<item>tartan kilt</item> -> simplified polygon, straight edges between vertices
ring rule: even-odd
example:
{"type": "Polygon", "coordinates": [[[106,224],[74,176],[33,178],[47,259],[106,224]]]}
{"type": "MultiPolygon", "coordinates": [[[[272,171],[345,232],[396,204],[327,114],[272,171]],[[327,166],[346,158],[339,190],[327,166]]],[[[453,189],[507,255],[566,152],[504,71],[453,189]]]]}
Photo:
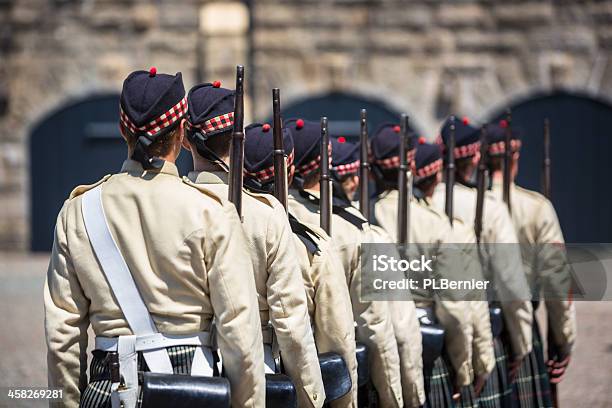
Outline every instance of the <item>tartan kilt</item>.
{"type": "Polygon", "coordinates": [[[460,393],[460,400],[455,403],[455,407],[468,408],[479,408],[479,403],[475,395],[474,389],[472,385],[468,385],[461,388],[460,393]]]}
{"type": "Polygon", "coordinates": [[[494,368],[487,380],[478,399],[480,408],[510,408],[512,404],[512,389],[509,384],[508,373],[508,351],[501,339],[501,335],[493,339],[496,363],[494,368]]]}
{"type": "MultiPolygon", "coordinates": [[[[105,360],[107,353],[99,350],[94,350],[89,372],[90,382],[82,393],[79,408],[111,408],[111,391],[110,373],[105,360]]],[[[191,365],[196,346],[174,346],[167,348],[173,368],[174,374],[180,374],[189,375],[191,371],[191,365]]],[[[138,371],[149,371],[148,367],[143,357],[141,351],[138,354],[138,371]]],[[[142,389],[139,395],[137,407],[140,407],[142,402],[142,389]]]]}
{"type": "Polygon", "coordinates": [[[441,356],[434,361],[433,367],[424,370],[424,376],[426,399],[424,407],[429,408],[449,408],[454,406],[452,398],[452,383],[448,366],[443,357],[441,356]]]}
{"type": "Polygon", "coordinates": [[[513,384],[513,406],[520,408],[553,408],[548,372],[545,362],[543,350],[543,345],[537,321],[534,318],[533,333],[533,349],[525,358],[520,367],[516,378],[513,384]]]}

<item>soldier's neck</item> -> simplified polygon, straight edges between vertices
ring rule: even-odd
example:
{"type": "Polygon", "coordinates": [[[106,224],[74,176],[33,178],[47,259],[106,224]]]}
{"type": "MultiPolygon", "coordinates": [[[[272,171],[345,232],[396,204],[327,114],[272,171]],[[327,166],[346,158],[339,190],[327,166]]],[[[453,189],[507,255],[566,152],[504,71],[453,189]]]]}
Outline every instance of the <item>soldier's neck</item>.
{"type": "Polygon", "coordinates": [[[503,182],[503,172],[501,171],[495,171],[491,176],[492,180],[495,182],[503,182]]]}
{"type": "MultiPolygon", "coordinates": [[[[225,171],[222,167],[217,164],[205,159],[198,155],[192,155],[194,163],[194,171],[199,172],[203,172],[205,171],[210,172],[214,172],[225,171]]],[[[225,163],[229,163],[229,156],[227,155],[221,158],[225,163]]]]}

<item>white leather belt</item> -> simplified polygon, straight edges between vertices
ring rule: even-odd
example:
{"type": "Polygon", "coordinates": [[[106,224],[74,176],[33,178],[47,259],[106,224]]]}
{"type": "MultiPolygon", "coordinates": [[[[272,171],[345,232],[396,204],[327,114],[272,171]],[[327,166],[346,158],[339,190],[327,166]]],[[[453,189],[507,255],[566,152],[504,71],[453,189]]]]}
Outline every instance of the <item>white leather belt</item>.
{"type": "MultiPolygon", "coordinates": [[[[157,333],[146,335],[136,337],[135,351],[145,351],[170,347],[175,346],[198,346],[211,347],[212,345],[210,332],[198,332],[200,333],[183,335],[177,334],[169,334],[157,333]]],[[[118,337],[103,337],[99,336],[95,338],[95,349],[108,352],[117,351],[118,337]]]]}

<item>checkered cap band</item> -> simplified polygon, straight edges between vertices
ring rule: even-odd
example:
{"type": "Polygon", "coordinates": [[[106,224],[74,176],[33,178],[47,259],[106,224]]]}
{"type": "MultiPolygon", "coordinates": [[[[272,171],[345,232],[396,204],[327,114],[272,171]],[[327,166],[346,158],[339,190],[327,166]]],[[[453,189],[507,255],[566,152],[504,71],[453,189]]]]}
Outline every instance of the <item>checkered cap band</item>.
{"type": "Polygon", "coordinates": [[[149,136],[154,136],[164,129],[172,125],[182,118],[187,113],[187,99],[185,97],[169,110],[157,118],[140,127],[136,126],[125,112],[121,106],[120,109],[120,120],[124,127],[128,129],[131,133],[135,134],[138,132],[144,132],[149,136]]]}
{"type": "Polygon", "coordinates": [[[230,112],[212,118],[200,124],[195,124],[189,123],[190,128],[198,129],[201,133],[205,134],[231,127],[233,126],[234,120],[234,112],[230,112]]]}
{"type": "MultiPolygon", "coordinates": [[[[399,168],[400,164],[400,156],[398,155],[382,159],[376,159],[375,162],[380,168],[384,169],[388,169],[399,168]]],[[[412,149],[407,152],[407,156],[408,162],[413,161],[415,157],[416,153],[416,149],[412,149]]]]}
{"type": "MultiPolygon", "coordinates": [[[[314,159],[309,162],[304,164],[300,166],[296,169],[298,173],[305,177],[312,172],[316,170],[320,167],[321,156],[319,155],[314,159]]],[[[332,168],[332,150],[331,143],[328,144],[329,167],[332,168]]]]}
{"type": "MultiPolygon", "coordinates": [[[[489,145],[488,152],[492,155],[499,155],[505,153],[505,141],[500,141],[489,145]]],[[[520,150],[522,144],[521,140],[515,139],[511,139],[511,151],[516,152],[520,150]]]]}
{"type": "Polygon", "coordinates": [[[332,166],[332,170],[336,172],[339,176],[344,176],[344,175],[357,172],[360,166],[360,160],[358,160],[352,163],[344,164],[333,167],[332,166]]]}
{"type": "MultiPolygon", "coordinates": [[[[274,178],[274,165],[264,169],[256,172],[250,172],[245,169],[243,171],[244,175],[257,180],[263,184],[270,180],[274,178]]],[[[293,163],[294,159],[294,152],[292,151],[287,157],[286,161],[288,169],[293,163]]]]}
{"type": "Polygon", "coordinates": [[[416,174],[417,178],[423,179],[433,175],[440,171],[442,171],[441,170],[443,166],[443,161],[442,159],[438,159],[434,161],[421,168],[416,170],[416,174]]]}
{"type": "Polygon", "coordinates": [[[467,157],[474,156],[479,150],[481,144],[480,141],[473,143],[456,147],[455,147],[454,151],[454,155],[456,159],[459,159],[467,157]]]}

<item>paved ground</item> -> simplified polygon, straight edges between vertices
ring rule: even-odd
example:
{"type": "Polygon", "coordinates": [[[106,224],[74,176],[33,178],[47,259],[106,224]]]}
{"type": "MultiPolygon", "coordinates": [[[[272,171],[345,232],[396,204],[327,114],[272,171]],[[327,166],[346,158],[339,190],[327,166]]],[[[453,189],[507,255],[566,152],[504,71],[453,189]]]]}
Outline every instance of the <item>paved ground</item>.
{"type": "MultiPolygon", "coordinates": [[[[18,256],[0,253],[0,388],[11,386],[46,386],[46,362],[44,340],[42,292],[48,259],[45,255],[18,256]]],[[[612,407],[609,396],[610,388],[612,384],[612,323],[612,302],[584,302],[577,305],[579,334],[579,340],[567,378],[560,386],[560,404],[563,408],[586,407],[595,408],[612,407]]],[[[43,406],[41,405],[29,404],[21,406],[43,406]]]]}

